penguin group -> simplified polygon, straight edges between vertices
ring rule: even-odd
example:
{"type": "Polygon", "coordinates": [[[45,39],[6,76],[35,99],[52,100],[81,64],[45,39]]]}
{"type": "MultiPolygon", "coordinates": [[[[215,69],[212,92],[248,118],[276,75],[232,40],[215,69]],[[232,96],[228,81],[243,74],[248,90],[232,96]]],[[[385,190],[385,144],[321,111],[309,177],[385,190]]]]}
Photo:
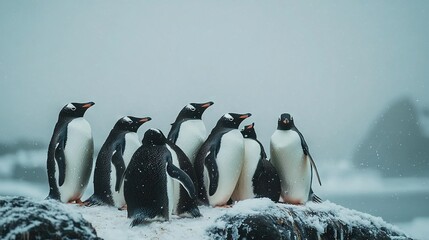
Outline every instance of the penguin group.
{"type": "Polygon", "coordinates": [[[87,110],[96,103],[88,103],[69,103],[61,109],[48,149],[47,160],[47,171],[50,189],[47,198],[67,203],[75,203],[87,206],[100,205],[114,206],[119,209],[126,209],[133,226],[153,221],[169,221],[172,214],[182,217],[201,217],[199,206],[227,207],[235,202],[251,198],[268,198],[275,202],[294,204],[303,204],[309,201],[319,202],[323,201],[312,190],[313,172],[321,185],[319,174],[304,137],[295,125],[293,117],[287,113],[280,114],[277,127],[270,140],[270,158],[269,160],[261,142],[257,138],[254,123],[247,125],[240,131],[238,126],[253,114],[249,113],[227,113],[222,115],[208,135],[201,115],[214,103],[188,103],[179,113],[167,135],[157,128],[146,129],[141,142],[137,134],[139,127],[153,119],[149,117],[124,116],[118,120],[108,135],[96,158],[93,181],[94,193],[86,201],[80,201],[92,174],[94,146],[90,124],[83,117],[87,110]]]}

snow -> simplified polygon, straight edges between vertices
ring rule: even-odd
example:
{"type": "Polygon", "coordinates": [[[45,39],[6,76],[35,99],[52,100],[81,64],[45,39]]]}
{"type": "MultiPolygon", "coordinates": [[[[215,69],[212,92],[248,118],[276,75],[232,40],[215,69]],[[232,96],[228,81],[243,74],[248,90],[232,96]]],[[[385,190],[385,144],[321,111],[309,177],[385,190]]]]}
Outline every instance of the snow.
{"type": "Polygon", "coordinates": [[[92,223],[93,226],[97,231],[98,236],[106,240],[131,239],[208,239],[205,233],[207,227],[212,225],[215,219],[225,213],[229,209],[223,209],[207,207],[199,207],[204,217],[200,218],[180,218],[173,215],[171,220],[166,222],[152,222],[142,226],[130,227],[131,219],[127,218],[127,211],[120,211],[115,208],[105,206],[83,207],[76,205],[66,205],[66,208],[70,211],[82,214],[85,219],[92,223]]]}
{"type": "Polygon", "coordinates": [[[73,212],[82,214],[84,218],[90,222],[97,231],[98,236],[107,240],[128,239],[209,239],[205,232],[208,228],[216,225],[221,227],[223,223],[215,220],[224,214],[231,215],[241,214],[242,215],[256,214],[259,212],[274,209],[276,204],[268,199],[252,199],[236,203],[232,208],[215,208],[204,206],[200,207],[200,211],[204,217],[198,218],[180,218],[174,215],[170,221],[164,222],[152,222],[142,226],[130,227],[131,219],[127,218],[127,211],[120,211],[115,208],[105,206],[83,207],[73,204],[65,204],[66,209],[73,212]]]}
{"type": "Polygon", "coordinates": [[[337,219],[350,226],[359,226],[371,229],[383,227],[395,232],[404,233],[400,229],[382,220],[382,218],[372,216],[368,214],[345,208],[336,204],[327,201],[321,204],[308,203],[304,206],[297,206],[278,203],[274,203],[268,199],[263,198],[261,199],[251,199],[238,202],[230,208],[215,208],[203,206],[199,208],[203,216],[200,218],[180,218],[174,215],[170,221],[164,222],[152,222],[142,226],[130,227],[131,219],[127,219],[127,211],[120,211],[115,208],[106,206],[84,207],[72,204],[64,204],[65,208],[69,211],[82,214],[84,218],[90,222],[97,231],[98,236],[107,240],[112,239],[177,239],[210,239],[206,234],[206,230],[211,227],[225,228],[227,223],[221,219],[217,220],[220,216],[227,215],[231,216],[240,215],[244,216],[265,213],[272,215],[277,215],[281,214],[277,206],[288,212],[292,209],[296,215],[292,218],[299,218],[307,224],[315,227],[320,234],[324,232],[328,222],[337,219]],[[324,217],[309,216],[308,212],[324,212],[324,217]]]}

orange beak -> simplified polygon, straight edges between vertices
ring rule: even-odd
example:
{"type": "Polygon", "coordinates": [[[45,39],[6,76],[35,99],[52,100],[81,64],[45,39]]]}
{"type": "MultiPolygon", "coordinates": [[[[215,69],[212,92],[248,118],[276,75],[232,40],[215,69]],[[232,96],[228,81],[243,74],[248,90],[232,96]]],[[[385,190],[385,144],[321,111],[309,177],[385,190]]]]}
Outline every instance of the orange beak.
{"type": "Polygon", "coordinates": [[[208,102],[204,104],[200,107],[205,108],[207,108],[211,106],[212,104],[213,106],[213,102],[208,102]]]}
{"type": "Polygon", "coordinates": [[[149,121],[152,119],[149,117],[144,117],[146,118],[141,118],[139,121],[139,122],[144,123],[149,121]]]}
{"type": "Polygon", "coordinates": [[[248,114],[244,114],[239,117],[241,119],[245,119],[251,116],[251,115],[249,112],[248,114]]]}
{"type": "Polygon", "coordinates": [[[81,107],[85,108],[89,108],[95,104],[94,102],[90,102],[85,104],[81,107]]]}

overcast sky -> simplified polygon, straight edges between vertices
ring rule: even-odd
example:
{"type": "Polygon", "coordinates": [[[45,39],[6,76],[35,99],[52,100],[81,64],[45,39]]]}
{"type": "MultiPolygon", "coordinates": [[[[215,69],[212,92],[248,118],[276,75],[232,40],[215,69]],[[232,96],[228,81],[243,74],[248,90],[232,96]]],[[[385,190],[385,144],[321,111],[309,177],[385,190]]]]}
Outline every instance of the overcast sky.
{"type": "Polygon", "coordinates": [[[85,114],[92,127],[96,146],[100,147],[116,120],[124,115],[149,116],[154,119],[141,128],[140,137],[148,127],[160,128],[166,135],[179,110],[189,102],[216,102],[203,116],[209,131],[221,115],[227,112],[252,113],[245,125],[254,121],[261,141],[267,147],[281,112],[289,112],[294,115],[296,124],[306,138],[315,158],[343,158],[348,156],[384,108],[400,97],[408,96],[420,106],[429,106],[429,1],[319,1],[315,2],[255,1],[6,1],[0,1],[0,140],[4,142],[22,138],[39,140],[48,143],[60,109],[69,102],[93,101],[97,104],[85,114]]]}

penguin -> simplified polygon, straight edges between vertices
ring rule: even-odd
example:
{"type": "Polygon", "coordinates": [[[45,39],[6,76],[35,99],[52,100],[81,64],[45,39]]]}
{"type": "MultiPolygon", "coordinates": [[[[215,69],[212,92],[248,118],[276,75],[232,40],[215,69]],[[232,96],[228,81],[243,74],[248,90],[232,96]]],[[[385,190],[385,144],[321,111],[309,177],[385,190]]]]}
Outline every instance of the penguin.
{"type": "Polygon", "coordinates": [[[214,104],[213,102],[207,102],[205,103],[191,103],[187,105],[181,110],[176,119],[174,123],[171,124],[171,129],[168,135],[168,139],[182,149],[193,165],[195,160],[195,157],[199,149],[206,139],[207,135],[206,128],[202,119],[202,115],[207,108],[214,104]]]}
{"type": "Polygon", "coordinates": [[[50,190],[47,199],[54,199],[68,203],[75,202],[81,204],[81,197],[86,188],[92,171],[93,155],[93,139],[90,125],[83,117],[88,108],[92,107],[96,103],[92,102],[85,103],[69,103],[62,108],[59,114],[58,120],[55,126],[53,134],[49,144],[47,156],[47,171],[50,190]]]}
{"type": "Polygon", "coordinates": [[[137,131],[141,125],[151,120],[150,117],[139,118],[131,116],[126,116],[119,119],[114,126],[100,150],[97,157],[95,165],[93,184],[94,184],[94,194],[83,203],[88,206],[97,205],[107,205],[114,206],[118,208],[123,208],[125,205],[125,201],[123,191],[120,184],[123,174],[135,151],[139,148],[141,144],[137,134],[137,131]]]}
{"type": "Polygon", "coordinates": [[[278,202],[281,190],[279,177],[276,170],[270,161],[268,161],[263,145],[257,140],[257,136],[254,127],[254,123],[245,126],[241,133],[244,138],[245,151],[244,156],[244,163],[238,182],[231,198],[234,201],[238,201],[253,198],[269,198],[274,202],[278,202]]]}
{"type": "Polygon", "coordinates": [[[173,179],[178,181],[184,188],[191,199],[196,199],[196,192],[192,181],[186,173],[173,164],[173,157],[167,146],[167,140],[163,133],[157,129],[150,129],[145,132],[142,142],[142,146],[139,147],[133,155],[124,175],[124,194],[127,205],[128,218],[133,218],[131,226],[134,226],[157,220],[162,221],[168,221],[173,211],[174,197],[174,192],[173,179]]]}
{"type": "Polygon", "coordinates": [[[243,165],[244,149],[244,141],[243,137],[238,129],[240,123],[245,119],[251,116],[250,112],[245,114],[228,113],[220,118],[208,137],[201,147],[196,157],[195,166],[195,172],[197,176],[198,196],[200,203],[213,206],[222,206],[227,204],[238,180],[243,165]]]}
{"type": "Polygon", "coordinates": [[[311,155],[307,144],[302,134],[296,127],[292,116],[287,113],[282,113],[278,120],[278,126],[277,128],[271,137],[270,146],[271,159],[274,166],[277,170],[280,177],[281,185],[281,196],[284,202],[294,204],[303,204],[309,200],[316,202],[321,202],[321,199],[313,193],[311,185],[313,176],[313,168],[315,172],[319,183],[321,185],[320,178],[314,161],[311,155]]]}

